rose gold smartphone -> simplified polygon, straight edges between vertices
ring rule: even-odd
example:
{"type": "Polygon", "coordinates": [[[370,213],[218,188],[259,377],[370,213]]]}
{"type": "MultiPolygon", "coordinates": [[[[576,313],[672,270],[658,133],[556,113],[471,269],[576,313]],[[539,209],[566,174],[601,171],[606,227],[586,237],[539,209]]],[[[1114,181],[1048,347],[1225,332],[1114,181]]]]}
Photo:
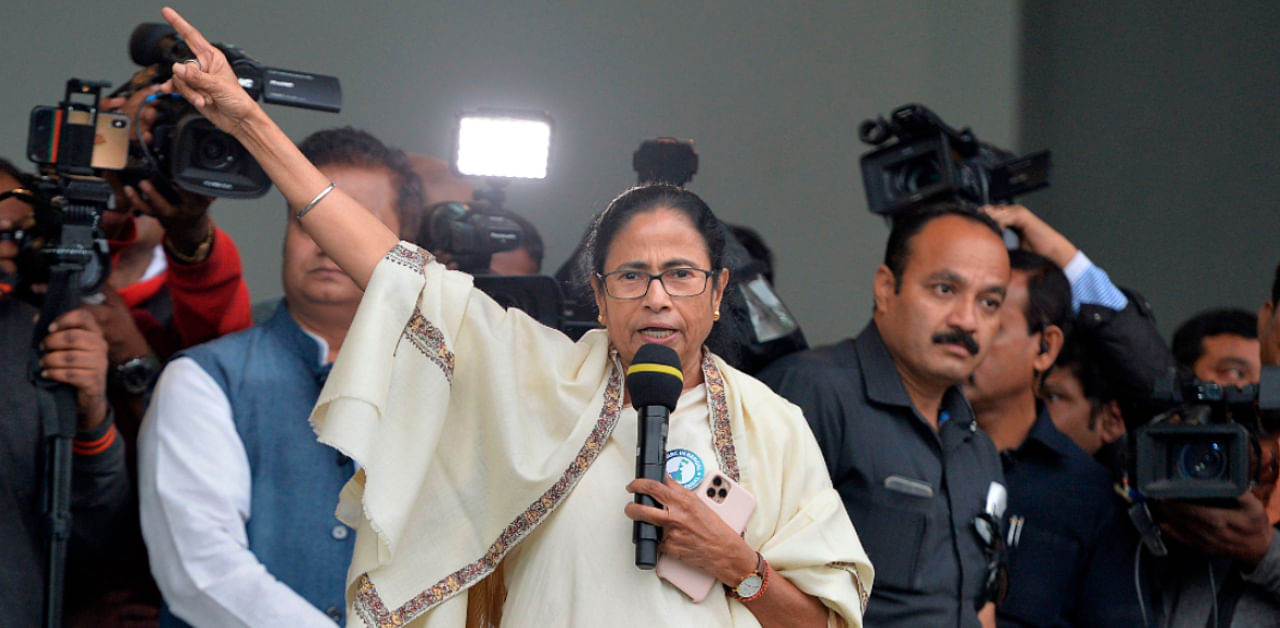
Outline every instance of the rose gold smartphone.
{"type": "MultiPolygon", "coordinates": [[[[695,491],[700,499],[715,512],[738,534],[742,533],[756,505],[756,499],[744,488],[722,473],[718,471],[707,476],[695,491]]],[[[671,583],[691,598],[695,603],[704,600],[716,584],[716,578],[700,568],[680,561],[664,554],[660,556],[656,566],[657,575],[671,583]]]]}

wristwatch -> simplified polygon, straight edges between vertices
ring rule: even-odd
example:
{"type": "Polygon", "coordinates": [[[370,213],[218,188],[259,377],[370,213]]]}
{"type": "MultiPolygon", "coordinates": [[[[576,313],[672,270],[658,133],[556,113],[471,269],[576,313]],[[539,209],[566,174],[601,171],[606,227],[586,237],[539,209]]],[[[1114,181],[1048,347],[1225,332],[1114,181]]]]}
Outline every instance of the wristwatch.
{"type": "Polygon", "coordinates": [[[117,366],[115,373],[116,382],[125,393],[132,395],[140,395],[145,393],[159,372],[161,364],[153,352],[146,355],[132,358],[117,366]]]}
{"type": "Polygon", "coordinates": [[[763,595],[768,583],[768,566],[762,555],[757,551],[757,564],[755,570],[742,578],[735,587],[725,586],[730,596],[744,603],[754,601],[763,595]]]}

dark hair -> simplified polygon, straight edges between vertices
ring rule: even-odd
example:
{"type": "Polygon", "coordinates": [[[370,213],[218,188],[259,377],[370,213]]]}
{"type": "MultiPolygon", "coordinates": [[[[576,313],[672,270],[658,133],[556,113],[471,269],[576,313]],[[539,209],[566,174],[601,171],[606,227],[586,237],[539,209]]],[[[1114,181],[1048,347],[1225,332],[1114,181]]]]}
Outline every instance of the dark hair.
{"type": "Polygon", "coordinates": [[[16,180],[20,186],[24,186],[30,182],[31,175],[20,170],[11,162],[4,158],[0,158],[0,173],[6,174],[16,180]]]}
{"type": "Polygon", "coordinates": [[[540,269],[544,258],[544,245],[536,226],[523,216],[506,208],[498,208],[485,210],[489,213],[507,218],[517,223],[523,232],[523,236],[520,248],[524,248],[540,269]]]}
{"type": "MultiPolygon", "coordinates": [[[[588,282],[582,288],[589,291],[589,284],[597,273],[603,273],[605,260],[617,233],[630,222],[635,215],[663,208],[673,209],[687,216],[704,241],[710,260],[710,270],[717,271],[725,267],[726,228],[701,198],[684,188],[665,184],[650,184],[630,188],[612,200],[606,208],[595,216],[584,238],[582,267],[577,274],[579,282],[588,282]]],[[[707,347],[730,363],[736,363],[741,349],[740,339],[745,337],[738,316],[729,315],[714,324],[705,343],[707,347]]],[[[740,304],[733,276],[724,288],[721,309],[730,313],[746,309],[745,303],[740,304]]],[[[713,287],[718,287],[719,274],[712,276],[713,287]]]]}
{"type": "Polygon", "coordinates": [[[1119,398],[1119,392],[1107,375],[1101,360],[1096,338],[1087,332],[1073,334],[1067,338],[1054,364],[1054,369],[1065,369],[1077,378],[1081,386],[1084,397],[1090,402],[1091,414],[1088,426],[1091,430],[1096,424],[1096,417],[1104,405],[1119,398]]]}
{"type": "Polygon", "coordinates": [[[317,131],[306,137],[299,145],[301,152],[317,167],[329,165],[365,168],[385,168],[391,172],[395,180],[397,217],[400,224],[400,234],[416,234],[418,224],[424,205],[424,194],[421,179],[412,168],[406,154],[401,150],[389,147],[368,132],[348,126],[317,131]]]}
{"type": "Polygon", "coordinates": [[[706,243],[712,271],[724,267],[725,238],[723,225],[714,215],[704,201],[691,192],[676,186],[661,184],[653,184],[634,187],[625,191],[610,202],[608,206],[594,218],[587,236],[588,267],[591,273],[603,273],[605,260],[616,234],[637,214],[668,207],[687,216],[706,243]]]}
{"type": "Polygon", "coordinates": [[[940,203],[926,206],[893,215],[891,231],[886,248],[883,262],[891,271],[895,280],[895,292],[900,290],[904,274],[910,255],[910,241],[917,234],[931,221],[946,216],[957,216],[971,220],[988,228],[998,237],[1002,237],[1000,227],[987,215],[962,206],[950,203],[940,203]]]}
{"type": "Polygon", "coordinates": [[[1177,361],[1184,366],[1190,367],[1204,354],[1203,339],[1210,336],[1221,335],[1232,335],[1244,338],[1257,338],[1257,314],[1238,308],[1219,308],[1198,313],[1178,327],[1172,338],[1172,350],[1177,361]]]}
{"type": "Polygon", "coordinates": [[[1274,305],[1280,305],[1280,264],[1278,264],[1275,273],[1271,290],[1271,303],[1274,305]]]}
{"type": "Polygon", "coordinates": [[[1036,253],[1019,249],[1009,251],[1011,268],[1027,274],[1027,301],[1023,311],[1028,327],[1028,333],[1033,334],[1051,325],[1059,327],[1068,336],[1074,320],[1071,286],[1063,271],[1052,261],[1045,257],[1036,253]]]}

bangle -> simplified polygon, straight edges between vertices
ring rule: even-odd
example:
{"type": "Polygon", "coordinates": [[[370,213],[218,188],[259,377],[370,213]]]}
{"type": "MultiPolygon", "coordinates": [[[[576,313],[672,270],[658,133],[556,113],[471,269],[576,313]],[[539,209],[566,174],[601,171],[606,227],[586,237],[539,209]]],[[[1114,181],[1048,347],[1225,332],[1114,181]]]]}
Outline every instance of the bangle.
{"type": "Polygon", "coordinates": [[[202,241],[199,243],[191,254],[185,254],[177,250],[169,236],[166,234],[163,240],[163,244],[164,250],[178,262],[184,265],[193,265],[205,261],[208,257],[215,238],[215,228],[211,220],[209,222],[206,234],[202,241]]]}
{"type": "Polygon", "coordinates": [[[322,200],[334,189],[335,185],[334,183],[330,182],[328,186],[326,187],[304,207],[295,214],[295,219],[299,220],[322,200]]]}

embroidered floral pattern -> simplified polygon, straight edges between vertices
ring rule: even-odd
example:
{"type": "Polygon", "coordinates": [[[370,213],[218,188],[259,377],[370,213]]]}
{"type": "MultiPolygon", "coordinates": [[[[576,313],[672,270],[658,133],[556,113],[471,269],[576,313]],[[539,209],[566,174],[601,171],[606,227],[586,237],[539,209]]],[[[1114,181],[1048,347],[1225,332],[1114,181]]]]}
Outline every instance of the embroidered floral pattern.
{"type": "Polygon", "coordinates": [[[407,340],[427,358],[441,368],[448,382],[452,385],[455,365],[455,355],[447,345],[443,332],[424,317],[417,307],[403,330],[402,337],[407,340]]]}
{"type": "Polygon", "coordinates": [[[861,612],[865,613],[869,598],[869,591],[858,573],[856,564],[847,562],[831,562],[828,566],[845,570],[852,574],[859,596],[861,608],[861,612]]]}
{"type": "Polygon", "coordinates": [[[616,425],[622,403],[622,370],[615,356],[612,363],[601,411],[595,426],[573,461],[556,482],[508,525],[480,559],[457,570],[393,611],[386,608],[366,573],[358,579],[353,608],[367,626],[390,627],[403,625],[489,574],[510,550],[559,506],[600,453],[616,425]]]}
{"type": "Polygon", "coordinates": [[[427,264],[431,262],[434,258],[431,254],[420,248],[400,242],[384,257],[394,263],[411,269],[419,273],[423,273],[427,264]]]}
{"type": "Polygon", "coordinates": [[[741,481],[737,458],[732,436],[732,432],[726,394],[725,382],[709,351],[704,348],[702,363],[709,407],[714,448],[716,452],[720,468],[736,482],[741,481]]]}

